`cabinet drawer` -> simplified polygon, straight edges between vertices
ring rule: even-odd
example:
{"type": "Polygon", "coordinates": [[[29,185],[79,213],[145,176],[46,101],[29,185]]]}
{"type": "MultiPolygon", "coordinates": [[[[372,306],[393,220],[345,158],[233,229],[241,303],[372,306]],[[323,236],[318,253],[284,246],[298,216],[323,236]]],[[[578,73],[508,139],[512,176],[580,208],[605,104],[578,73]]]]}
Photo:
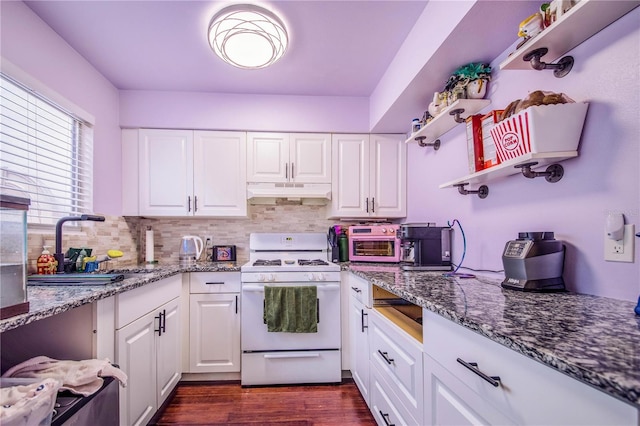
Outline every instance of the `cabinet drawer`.
{"type": "Polygon", "coordinates": [[[519,424],[637,424],[638,419],[637,409],[587,385],[520,354],[438,315],[425,309],[424,316],[424,351],[486,401],[519,424]],[[499,376],[500,380],[497,388],[456,360],[477,364],[477,368],[488,376],[499,376]]]}
{"type": "Polygon", "coordinates": [[[381,376],[375,368],[372,370],[371,405],[371,411],[378,425],[393,425],[397,426],[404,425],[419,425],[423,423],[413,418],[408,410],[403,405],[395,394],[391,389],[392,388],[381,376]]]}
{"type": "Polygon", "coordinates": [[[371,309],[372,305],[371,284],[367,281],[357,276],[352,273],[350,273],[346,282],[350,289],[349,290],[350,295],[355,298],[366,306],[371,309]]]}
{"type": "Polygon", "coordinates": [[[115,328],[119,329],[173,299],[180,296],[182,283],[182,273],[168,278],[116,295],[116,323],[115,328]]]}
{"type": "Polygon", "coordinates": [[[233,293],[241,291],[240,276],[240,272],[194,272],[190,274],[190,293],[233,293]]]}
{"type": "Polygon", "coordinates": [[[412,338],[381,314],[374,307],[371,311],[371,331],[370,356],[372,371],[374,370],[389,383],[391,391],[398,396],[414,418],[420,420],[422,416],[423,398],[422,346],[412,338]]]}
{"type": "Polygon", "coordinates": [[[436,361],[428,355],[423,354],[425,405],[423,420],[425,425],[512,425],[518,423],[506,417],[497,409],[490,404],[486,403],[484,399],[436,361]]]}

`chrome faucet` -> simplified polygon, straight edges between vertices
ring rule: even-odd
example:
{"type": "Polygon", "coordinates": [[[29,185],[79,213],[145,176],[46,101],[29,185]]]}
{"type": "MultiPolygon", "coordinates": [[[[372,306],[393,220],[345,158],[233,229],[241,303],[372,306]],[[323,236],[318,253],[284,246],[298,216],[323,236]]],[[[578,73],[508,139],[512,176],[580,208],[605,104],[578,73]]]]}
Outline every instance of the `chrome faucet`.
{"type": "Polygon", "coordinates": [[[105,216],[93,215],[85,215],[87,214],[79,216],[69,216],[63,217],[58,220],[56,224],[55,235],[55,248],[54,259],[58,262],[57,269],[57,273],[64,273],[64,253],[62,250],[62,226],[65,222],[70,221],[94,221],[105,222],[105,216]]]}

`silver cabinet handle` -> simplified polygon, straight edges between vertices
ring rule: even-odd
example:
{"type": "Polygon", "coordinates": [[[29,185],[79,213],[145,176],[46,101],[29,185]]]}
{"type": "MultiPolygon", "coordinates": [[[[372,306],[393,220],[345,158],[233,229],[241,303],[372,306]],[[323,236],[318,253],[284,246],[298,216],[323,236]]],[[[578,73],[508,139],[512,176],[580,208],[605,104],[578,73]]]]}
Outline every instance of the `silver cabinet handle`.
{"type": "Polygon", "coordinates": [[[356,287],[351,287],[351,289],[357,293],[361,293],[362,291],[362,290],[356,287]]]}
{"type": "Polygon", "coordinates": [[[226,283],[224,282],[205,282],[206,285],[223,285],[226,283]]]}
{"type": "Polygon", "coordinates": [[[287,162],[285,165],[285,177],[288,181],[288,168],[289,164],[287,162]]]}
{"type": "Polygon", "coordinates": [[[457,362],[461,364],[489,383],[495,387],[499,387],[500,383],[500,376],[489,376],[483,372],[478,368],[478,364],[474,362],[467,362],[461,359],[462,358],[457,358],[457,362]]]}
{"type": "Polygon", "coordinates": [[[372,212],[375,213],[375,199],[373,196],[372,201],[372,212]]]}
{"type": "Polygon", "coordinates": [[[291,178],[293,181],[294,177],[294,163],[291,163],[291,178]]]}
{"type": "Polygon", "coordinates": [[[366,206],[366,213],[369,213],[369,204],[368,197],[367,197],[365,202],[366,206]]]}
{"type": "Polygon", "coordinates": [[[197,204],[197,196],[194,196],[194,212],[197,212],[198,209],[197,204]]]}
{"type": "Polygon", "coordinates": [[[191,196],[188,196],[188,212],[191,212],[191,196]]]}

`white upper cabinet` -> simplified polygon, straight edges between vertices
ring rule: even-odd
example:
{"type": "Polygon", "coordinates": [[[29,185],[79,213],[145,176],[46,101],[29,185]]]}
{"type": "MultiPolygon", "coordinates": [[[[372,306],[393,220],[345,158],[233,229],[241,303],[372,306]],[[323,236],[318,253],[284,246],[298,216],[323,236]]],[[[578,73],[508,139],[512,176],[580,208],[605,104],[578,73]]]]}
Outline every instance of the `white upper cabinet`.
{"type": "Polygon", "coordinates": [[[168,216],[176,216],[193,215],[193,131],[173,130],[141,129],[139,133],[139,215],[168,216]]]}
{"type": "Polygon", "coordinates": [[[157,216],[246,216],[246,134],[242,132],[143,129],[139,131],[139,215],[157,216]]]}
{"type": "Polygon", "coordinates": [[[404,135],[348,134],[350,135],[332,135],[332,200],[331,217],[352,218],[397,218],[406,216],[406,148],[404,135]]]}
{"type": "Polygon", "coordinates": [[[255,183],[278,183],[287,182],[310,183],[331,183],[331,164],[330,160],[331,146],[329,134],[322,134],[302,133],[298,134],[278,133],[260,133],[250,132],[247,136],[248,140],[247,167],[247,181],[255,183]]]}
{"type": "Polygon", "coordinates": [[[194,197],[197,197],[197,210],[193,213],[197,216],[246,216],[247,212],[246,191],[246,133],[242,132],[194,131],[194,197]]]}

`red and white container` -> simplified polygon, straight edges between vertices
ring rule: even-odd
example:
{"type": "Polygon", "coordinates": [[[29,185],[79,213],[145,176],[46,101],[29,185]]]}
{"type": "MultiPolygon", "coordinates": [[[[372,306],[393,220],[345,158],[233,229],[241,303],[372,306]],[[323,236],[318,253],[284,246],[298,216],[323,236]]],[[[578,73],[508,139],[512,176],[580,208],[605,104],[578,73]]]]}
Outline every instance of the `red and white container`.
{"type": "Polygon", "coordinates": [[[495,143],[500,162],[505,162],[529,153],[576,151],[578,146],[588,106],[588,103],[569,103],[565,104],[559,104],[532,106],[496,124],[491,131],[491,135],[495,143]]]}

